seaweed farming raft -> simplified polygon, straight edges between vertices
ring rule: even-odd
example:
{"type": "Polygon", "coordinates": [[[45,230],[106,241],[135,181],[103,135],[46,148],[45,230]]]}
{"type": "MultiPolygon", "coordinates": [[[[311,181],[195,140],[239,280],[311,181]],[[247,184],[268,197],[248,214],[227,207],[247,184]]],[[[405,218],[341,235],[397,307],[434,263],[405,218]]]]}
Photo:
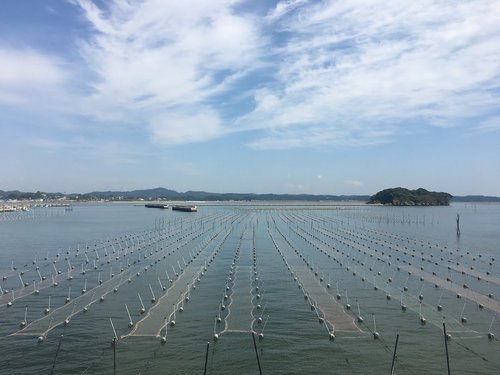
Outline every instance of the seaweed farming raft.
{"type": "MultiPolygon", "coordinates": [[[[213,203],[205,206],[195,215],[185,215],[167,210],[139,210],[132,205],[95,206],[82,208],[63,218],[54,216],[41,221],[1,221],[0,230],[4,243],[0,256],[0,367],[17,374],[48,373],[122,374],[204,373],[216,374],[301,373],[379,374],[391,372],[401,374],[446,373],[448,363],[454,375],[476,373],[497,375],[500,364],[499,350],[500,276],[497,247],[482,239],[484,229],[496,234],[482,220],[473,227],[472,220],[482,215],[500,217],[500,206],[461,208],[460,215],[468,220],[459,240],[454,237],[455,207],[426,209],[426,223],[414,217],[424,208],[405,208],[404,221],[395,218],[403,213],[384,207],[273,204],[265,205],[213,203]],[[51,236],[39,236],[42,228],[51,236]]],[[[192,212],[195,206],[175,205],[172,210],[192,212]]]]}

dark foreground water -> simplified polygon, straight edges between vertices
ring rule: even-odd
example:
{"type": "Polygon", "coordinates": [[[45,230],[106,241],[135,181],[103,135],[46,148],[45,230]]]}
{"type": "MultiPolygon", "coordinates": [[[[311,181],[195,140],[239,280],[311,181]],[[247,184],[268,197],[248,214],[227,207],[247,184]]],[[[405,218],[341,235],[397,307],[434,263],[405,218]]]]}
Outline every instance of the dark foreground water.
{"type": "Polygon", "coordinates": [[[311,205],[200,205],[197,214],[124,205],[75,206],[71,212],[60,208],[42,208],[21,214],[0,214],[0,308],[0,374],[110,374],[184,374],[203,373],[208,342],[207,374],[259,374],[257,354],[263,374],[389,374],[397,333],[399,337],[394,374],[428,374],[447,373],[443,322],[447,326],[449,359],[452,374],[500,374],[500,323],[498,299],[500,295],[500,204],[474,204],[427,208],[311,205]],[[460,237],[456,233],[456,214],[460,214],[460,237]],[[110,344],[115,336],[112,321],[118,339],[114,347],[110,344]],[[252,334],[256,341],[256,354],[252,334]]]}

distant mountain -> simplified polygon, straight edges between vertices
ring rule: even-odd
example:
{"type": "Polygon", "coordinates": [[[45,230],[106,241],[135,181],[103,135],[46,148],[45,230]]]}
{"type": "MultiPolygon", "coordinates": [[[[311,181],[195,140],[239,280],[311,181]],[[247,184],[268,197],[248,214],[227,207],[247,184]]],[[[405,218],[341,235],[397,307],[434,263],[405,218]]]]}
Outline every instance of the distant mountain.
{"type": "Polygon", "coordinates": [[[175,199],[179,197],[179,193],[173,190],[166,189],[166,188],[159,187],[157,188],[128,191],[114,191],[94,192],[83,194],[83,196],[92,197],[101,199],[105,199],[113,197],[120,197],[130,199],[175,199]]]}
{"type": "Polygon", "coordinates": [[[411,190],[404,188],[398,187],[383,190],[372,196],[368,202],[370,204],[377,204],[375,203],[388,204],[398,206],[426,206],[449,205],[452,195],[444,192],[431,192],[421,188],[415,190],[411,190]]]}
{"type": "Polygon", "coordinates": [[[456,196],[452,197],[451,201],[454,202],[500,202],[500,197],[493,196],[473,195],[468,195],[466,196],[456,196]]]}
{"type": "MultiPolygon", "coordinates": [[[[147,200],[159,200],[224,201],[330,201],[334,202],[341,201],[357,201],[366,202],[377,196],[380,198],[380,194],[387,191],[404,188],[387,189],[371,197],[367,195],[323,195],[301,194],[273,194],[237,193],[216,193],[201,191],[193,191],[179,192],[161,187],[156,188],[128,191],[96,191],[84,194],[76,193],[66,194],[60,193],[38,192],[22,192],[17,190],[7,191],[0,190],[0,200],[21,200],[38,199],[51,200],[63,198],[82,201],[101,200],[118,200],[125,201],[142,199],[147,200]]],[[[386,197],[378,202],[386,201],[386,204],[399,204],[406,201],[412,204],[431,204],[432,199],[424,203],[418,199],[414,201],[409,190],[405,189],[406,192],[399,191],[399,197],[397,194],[391,198],[386,197]]],[[[500,197],[475,195],[459,196],[450,198],[452,202],[500,202],[500,197]]],[[[416,189],[421,193],[428,194],[446,194],[429,192],[424,189],[416,189]]]]}
{"type": "Polygon", "coordinates": [[[266,200],[275,201],[298,200],[309,201],[344,201],[348,200],[359,201],[365,201],[370,197],[363,195],[344,195],[340,196],[328,195],[292,194],[266,194],[244,193],[216,193],[201,191],[187,191],[182,193],[160,187],[160,188],[149,189],[124,192],[114,191],[94,192],[83,195],[79,198],[87,197],[93,199],[144,199],[154,200],[158,199],[169,200],[213,201],[268,201],[266,200]]]}

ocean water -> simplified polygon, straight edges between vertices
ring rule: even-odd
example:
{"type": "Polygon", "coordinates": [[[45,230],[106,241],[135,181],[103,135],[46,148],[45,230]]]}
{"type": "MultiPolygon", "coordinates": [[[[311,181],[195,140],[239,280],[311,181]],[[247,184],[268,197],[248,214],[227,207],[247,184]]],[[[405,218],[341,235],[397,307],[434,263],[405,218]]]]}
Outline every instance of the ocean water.
{"type": "Polygon", "coordinates": [[[125,204],[75,205],[70,212],[62,208],[38,208],[26,213],[0,213],[0,314],[0,373],[47,374],[184,374],[203,373],[214,374],[259,374],[259,362],[263,374],[389,374],[397,334],[399,338],[394,367],[394,374],[424,374],[445,373],[447,369],[443,322],[451,336],[447,343],[452,374],[496,374],[500,372],[500,318],[494,318],[500,311],[500,204],[454,204],[448,207],[391,207],[356,205],[292,204],[200,204],[197,213],[184,213],[125,204]],[[457,213],[460,217],[460,236],[456,232],[457,213]],[[50,313],[44,313],[50,297],[50,313]]]}

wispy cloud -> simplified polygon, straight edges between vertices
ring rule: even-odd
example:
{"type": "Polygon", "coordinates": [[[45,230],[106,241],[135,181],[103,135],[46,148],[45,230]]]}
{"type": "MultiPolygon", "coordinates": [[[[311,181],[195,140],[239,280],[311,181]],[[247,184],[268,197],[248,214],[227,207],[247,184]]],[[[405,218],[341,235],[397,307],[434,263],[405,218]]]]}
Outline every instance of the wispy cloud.
{"type": "Polygon", "coordinates": [[[393,139],[413,126],[471,126],[470,120],[480,116],[489,116],[499,99],[496,93],[500,83],[500,26],[497,16],[500,12],[500,3],[488,0],[453,2],[422,1],[410,3],[403,1],[387,2],[362,0],[345,2],[324,1],[313,3],[294,1],[283,1],[271,12],[275,30],[283,30],[290,36],[275,52],[279,63],[275,71],[273,86],[255,92],[255,110],[239,119],[242,128],[260,127],[268,131],[264,136],[249,145],[257,149],[272,148],[307,147],[327,144],[348,144],[353,145],[382,143],[393,139]]]}
{"type": "Polygon", "coordinates": [[[253,131],[246,138],[249,147],[256,150],[378,145],[396,140],[402,134],[410,134],[418,127],[474,127],[477,122],[483,131],[496,129],[500,81],[500,22],[500,2],[492,0],[441,1],[423,0],[417,2],[368,0],[334,1],[287,0],[278,2],[258,18],[244,0],[188,0],[180,1],[146,0],[137,2],[69,0],[87,27],[76,42],[81,58],[50,55],[47,51],[0,46],[0,105],[44,112],[48,123],[64,123],[84,129],[109,125],[128,127],[158,145],[172,145],[206,141],[232,133],[253,131]]]}
{"type": "Polygon", "coordinates": [[[239,79],[249,73],[258,57],[261,44],[260,29],[254,19],[237,14],[233,7],[240,2],[227,0],[169,2],[154,0],[132,3],[112,1],[104,11],[88,0],[77,0],[86,18],[96,32],[90,40],[81,41],[81,49],[93,78],[89,103],[95,110],[92,115],[110,119],[118,112],[126,119],[133,111],[133,116],[144,122],[154,141],[165,143],[187,143],[206,140],[220,135],[227,131],[220,117],[218,108],[209,102],[217,95],[222,93],[239,79]]]}
{"type": "Polygon", "coordinates": [[[349,186],[349,187],[354,188],[360,187],[364,185],[363,184],[361,181],[357,180],[346,180],[343,182],[349,186]]]}
{"type": "Polygon", "coordinates": [[[68,78],[68,74],[61,60],[52,56],[37,51],[33,49],[27,49],[9,48],[0,46],[0,104],[4,104],[16,106],[21,106],[34,101],[39,100],[48,94],[60,89],[66,82],[68,78]]]}
{"type": "Polygon", "coordinates": [[[495,117],[491,117],[486,120],[482,121],[476,126],[475,130],[476,130],[483,133],[484,132],[489,132],[500,131],[500,116],[493,116],[495,117]]]}

